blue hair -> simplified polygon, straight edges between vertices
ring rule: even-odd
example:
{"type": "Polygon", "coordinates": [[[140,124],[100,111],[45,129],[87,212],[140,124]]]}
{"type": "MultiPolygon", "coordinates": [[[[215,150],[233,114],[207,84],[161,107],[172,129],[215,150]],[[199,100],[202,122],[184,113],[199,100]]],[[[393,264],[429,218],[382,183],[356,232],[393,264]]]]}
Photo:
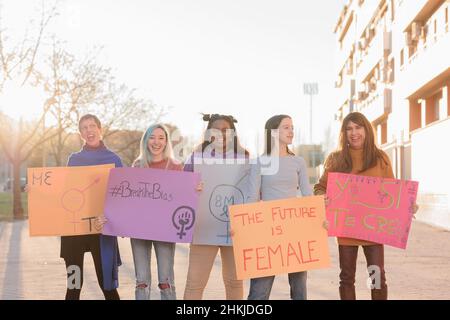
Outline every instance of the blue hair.
{"type": "Polygon", "coordinates": [[[140,167],[148,167],[149,163],[152,163],[153,157],[148,147],[148,142],[151,136],[156,129],[161,129],[164,131],[166,139],[166,145],[163,154],[164,159],[171,158],[173,154],[172,146],[169,132],[166,126],[158,123],[151,126],[147,128],[141,139],[140,144],[140,154],[136,161],[138,161],[140,167]]]}

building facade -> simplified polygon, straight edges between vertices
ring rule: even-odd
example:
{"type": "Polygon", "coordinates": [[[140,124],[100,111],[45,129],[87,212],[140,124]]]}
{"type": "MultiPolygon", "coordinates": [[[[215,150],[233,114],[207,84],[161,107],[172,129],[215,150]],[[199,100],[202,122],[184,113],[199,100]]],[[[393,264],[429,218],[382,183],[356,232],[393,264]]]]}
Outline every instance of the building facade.
{"type": "Polygon", "coordinates": [[[349,112],[358,111],[366,115],[373,125],[377,136],[378,143],[391,159],[396,177],[400,179],[412,179],[420,182],[418,203],[421,207],[417,218],[431,224],[450,229],[450,170],[447,166],[450,162],[449,140],[450,136],[450,45],[449,20],[450,0],[347,0],[341,11],[334,32],[337,39],[336,76],[337,101],[336,119],[341,121],[349,112]]]}

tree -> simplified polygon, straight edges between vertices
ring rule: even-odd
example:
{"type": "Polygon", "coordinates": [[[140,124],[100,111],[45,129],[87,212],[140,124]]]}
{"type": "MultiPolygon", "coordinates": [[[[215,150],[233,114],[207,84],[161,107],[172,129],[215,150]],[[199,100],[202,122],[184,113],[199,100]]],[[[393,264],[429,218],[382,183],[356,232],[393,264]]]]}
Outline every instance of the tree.
{"type": "MultiPolygon", "coordinates": [[[[21,119],[13,122],[2,116],[2,132],[0,132],[0,146],[13,167],[14,184],[13,193],[13,213],[16,220],[24,217],[20,194],[20,166],[39,151],[42,155],[44,166],[47,143],[57,166],[63,165],[68,154],[72,152],[76,143],[73,138],[78,130],[78,121],[83,114],[94,113],[102,120],[105,140],[114,141],[114,148],[130,162],[138,150],[139,132],[149,124],[158,121],[164,114],[164,109],[156,107],[150,100],[136,97],[136,91],[123,84],[117,84],[109,69],[96,61],[99,51],[95,50],[79,60],[63,48],[62,44],[53,37],[50,42],[50,52],[44,56],[41,49],[46,29],[51,19],[57,15],[56,5],[47,10],[42,0],[42,12],[35,37],[29,37],[27,33],[19,45],[11,44],[5,30],[1,28],[1,13],[0,17],[0,95],[5,84],[9,81],[19,82],[21,86],[30,85],[41,88],[47,97],[42,106],[36,106],[41,111],[36,120],[25,122],[21,119]],[[56,125],[46,126],[46,120],[52,120],[56,125]],[[114,137],[120,134],[120,138],[114,137]]],[[[34,156],[33,162],[37,162],[34,156]]]]}
{"type": "Polygon", "coordinates": [[[148,123],[157,122],[164,113],[163,108],[158,108],[149,100],[137,98],[134,89],[130,89],[124,84],[120,85],[116,84],[109,68],[99,64],[96,59],[101,49],[95,50],[89,53],[80,61],[63,49],[60,44],[55,41],[53,47],[52,55],[47,59],[47,74],[51,75],[45,80],[44,85],[47,92],[53,96],[55,101],[49,111],[56,123],[56,134],[50,141],[50,152],[57,166],[63,165],[66,161],[67,155],[74,150],[73,144],[68,144],[69,139],[78,129],[78,121],[83,114],[90,113],[96,114],[102,120],[104,139],[112,149],[124,157],[125,164],[130,165],[138,155],[141,131],[148,123]]]}
{"type": "Polygon", "coordinates": [[[79,61],[74,56],[63,49],[60,43],[54,40],[52,53],[46,60],[46,70],[40,77],[46,92],[54,98],[53,104],[49,110],[49,114],[55,123],[55,136],[50,140],[49,144],[50,154],[54,159],[56,166],[62,166],[65,162],[68,153],[74,150],[71,144],[68,143],[69,139],[77,129],[78,120],[83,112],[88,106],[97,102],[100,98],[101,91],[103,86],[111,81],[112,77],[109,69],[97,64],[95,60],[98,53],[97,51],[91,52],[83,59],[79,61]]]}
{"type": "MultiPolygon", "coordinates": [[[[37,31],[31,37],[27,32],[19,43],[12,43],[1,23],[3,18],[0,13],[0,95],[7,81],[16,82],[22,87],[26,85],[37,85],[39,77],[37,73],[37,65],[41,48],[48,24],[57,15],[56,10],[56,4],[47,9],[43,0],[42,3],[40,18],[36,29],[34,23],[30,22],[30,29],[37,31]]],[[[15,219],[22,219],[24,215],[21,199],[20,176],[20,171],[21,165],[31,154],[38,146],[46,141],[50,138],[49,132],[39,130],[41,127],[53,100],[50,98],[41,106],[42,112],[38,120],[31,123],[26,123],[21,119],[18,121],[8,121],[3,116],[3,124],[9,131],[10,135],[0,135],[0,146],[3,150],[7,159],[13,166],[13,213],[15,219]]]]}
{"type": "Polygon", "coordinates": [[[124,165],[130,167],[139,155],[140,149],[140,140],[142,136],[143,132],[135,130],[121,130],[112,135],[108,136],[104,139],[109,148],[110,148],[120,156],[124,165]]]}
{"type": "Polygon", "coordinates": [[[143,131],[150,125],[159,121],[165,114],[165,109],[157,106],[150,100],[136,97],[136,90],[128,88],[125,84],[118,85],[112,81],[105,82],[99,97],[93,104],[89,105],[82,109],[84,113],[94,113],[102,120],[103,138],[110,148],[121,156],[125,164],[129,166],[132,164],[139,154],[139,144],[143,131]]]}

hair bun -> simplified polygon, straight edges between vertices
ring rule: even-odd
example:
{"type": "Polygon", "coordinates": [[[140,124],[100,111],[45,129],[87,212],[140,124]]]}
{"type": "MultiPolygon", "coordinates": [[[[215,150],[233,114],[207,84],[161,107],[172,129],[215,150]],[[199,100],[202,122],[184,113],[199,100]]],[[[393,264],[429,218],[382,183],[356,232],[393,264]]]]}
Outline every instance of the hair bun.
{"type": "Polygon", "coordinates": [[[237,119],[236,119],[231,115],[228,116],[233,123],[237,123],[238,122],[237,119]]]}
{"type": "Polygon", "coordinates": [[[202,114],[203,116],[203,121],[210,122],[212,122],[221,119],[225,119],[233,123],[237,123],[238,121],[231,115],[210,114],[202,114]]]}

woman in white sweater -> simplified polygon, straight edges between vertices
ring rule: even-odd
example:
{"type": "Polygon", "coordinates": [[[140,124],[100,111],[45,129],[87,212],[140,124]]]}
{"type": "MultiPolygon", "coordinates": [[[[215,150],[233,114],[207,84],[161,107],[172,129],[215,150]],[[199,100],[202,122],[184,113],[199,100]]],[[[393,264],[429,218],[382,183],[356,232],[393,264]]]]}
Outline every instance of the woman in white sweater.
{"type": "MultiPolygon", "coordinates": [[[[293,121],[288,115],[278,115],[271,118],[266,122],[265,129],[265,150],[264,155],[259,158],[256,164],[252,165],[247,192],[247,203],[256,202],[260,200],[266,201],[291,198],[296,197],[300,188],[302,196],[308,196],[312,195],[312,190],[308,178],[306,165],[303,158],[295,155],[288,147],[292,143],[294,135],[293,121]]],[[[251,279],[249,296],[248,300],[268,300],[269,298],[275,276],[264,277],[251,279]]],[[[308,273],[304,272],[288,273],[291,296],[292,300],[306,300],[307,296],[306,282],[308,273]]]]}

